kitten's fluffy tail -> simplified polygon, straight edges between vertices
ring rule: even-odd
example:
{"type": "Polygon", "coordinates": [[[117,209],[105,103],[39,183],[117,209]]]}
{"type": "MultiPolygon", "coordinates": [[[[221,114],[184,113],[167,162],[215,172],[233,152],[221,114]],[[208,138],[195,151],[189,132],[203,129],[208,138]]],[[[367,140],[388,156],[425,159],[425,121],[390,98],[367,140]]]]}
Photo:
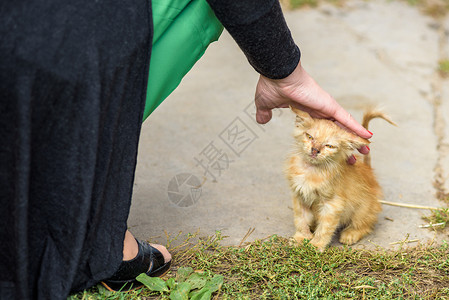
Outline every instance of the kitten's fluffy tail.
{"type": "MultiPolygon", "coordinates": [[[[375,118],[381,118],[388,122],[389,123],[395,126],[397,126],[389,117],[382,112],[383,111],[372,109],[370,109],[365,112],[363,117],[362,126],[368,130],[368,125],[371,120],[375,118]]],[[[364,163],[369,166],[371,166],[371,159],[370,154],[364,156],[364,163]]]]}

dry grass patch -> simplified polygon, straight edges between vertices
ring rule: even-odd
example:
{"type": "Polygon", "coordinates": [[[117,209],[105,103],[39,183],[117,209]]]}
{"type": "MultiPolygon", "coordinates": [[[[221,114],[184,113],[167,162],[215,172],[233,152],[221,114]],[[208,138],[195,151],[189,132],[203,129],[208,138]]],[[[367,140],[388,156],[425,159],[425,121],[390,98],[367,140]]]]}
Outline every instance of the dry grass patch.
{"type": "MultiPolygon", "coordinates": [[[[175,277],[178,267],[190,267],[208,276],[223,275],[224,283],[220,290],[213,294],[213,299],[382,299],[449,299],[449,247],[445,242],[442,246],[422,245],[412,248],[402,248],[396,252],[380,249],[374,251],[358,250],[347,247],[330,247],[323,253],[317,252],[314,247],[307,243],[298,246],[291,243],[289,239],[275,236],[253,242],[240,247],[226,247],[220,245],[221,236],[218,232],[216,236],[194,242],[188,241],[179,247],[172,249],[174,256],[174,265],[165,280],[175,277]]],[[[167,299],[169,295],[158,292],[152,292],[144,288],[130,293],[108,293],[99,286],[88,291],[74,295],[71,299],[167,299]]]]}

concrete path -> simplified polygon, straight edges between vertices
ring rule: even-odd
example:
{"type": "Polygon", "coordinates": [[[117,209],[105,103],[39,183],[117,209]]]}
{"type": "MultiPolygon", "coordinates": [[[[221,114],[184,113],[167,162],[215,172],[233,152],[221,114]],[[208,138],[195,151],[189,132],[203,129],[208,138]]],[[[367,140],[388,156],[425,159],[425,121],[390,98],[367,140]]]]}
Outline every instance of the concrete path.
{"type": "MultiPolygon", "coordinates": [[[[218,230],[228,237],[223,243],[238,245],[250,228],[255,228],[248,241],[274,234],[287,237],[294,233],[291,196],[283,171],[284,162],[292,144],[293,115],[287,110],[275,110],[273,120],[264,126],[258,125],[254,118],[253,94],[258,77],[228,34],[224,33],[218,42],[211,45],[204,57],[185,78],[180,86],[145,122],[141,137],[133,203],[129,220],[129,228],[139,238],[165,243],[165,230],[171,237],[181,231],[185,234],[199,231],[201,235],[211,235],[218,230]]],[[[449,191],[449,79],[441,79],[436,70],[440,59],[449,57],[449,18],[439,21],[423,14],[417,8],[398,1],[348,1],[342,8],[326,5],[315,8],[286,12],[286,18],[295,39],[301,48],[303,65],[313,77],[359,120],[366,105],[379,104],[399,124],[396,128],[380,120],[372,122],[370,130],[374,133],[371,146],[373,165],[388,201],[442,207],[445,203],[437,200],[436,193],[449,191]]],[[[391,244],[406,238],[423,242],[448,240],[447,234],[436,235],[430,230],[417,227],[426,223],[422,218],[429,211],[388,206],[384,205],[375,232],[358,243],[358,247],[372,247],[377,244],[391,249],[391,244]]]]}

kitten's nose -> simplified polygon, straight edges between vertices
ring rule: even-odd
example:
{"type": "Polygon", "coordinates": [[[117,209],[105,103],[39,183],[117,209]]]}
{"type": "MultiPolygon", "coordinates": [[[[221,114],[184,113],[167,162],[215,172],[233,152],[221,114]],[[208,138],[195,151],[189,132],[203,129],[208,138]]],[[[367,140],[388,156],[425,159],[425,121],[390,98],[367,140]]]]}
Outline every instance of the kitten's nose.
{"type": "Polygon", "coordinates": [[[312,155],[315,156],[320,153],[320,150],[316,148],[312,147],[311,150],[312,155]]]}

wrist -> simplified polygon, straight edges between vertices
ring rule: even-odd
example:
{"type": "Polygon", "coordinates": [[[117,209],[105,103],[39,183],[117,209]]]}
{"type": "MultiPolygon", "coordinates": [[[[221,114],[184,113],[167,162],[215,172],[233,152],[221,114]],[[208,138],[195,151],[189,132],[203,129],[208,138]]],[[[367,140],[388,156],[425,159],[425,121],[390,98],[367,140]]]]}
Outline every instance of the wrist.
{"type": "Polygon", "coordinates": [[[301,61],[299,61],[297,65],[293,71],[286,77],[282,79],[279,79],[273,80],[278,87],[282,90],[290,90],[290,88],[298,89],[298,88],[306,86],[313,86],[310,84],[314,82],[314,81],[301,65],[301,61]]]}

